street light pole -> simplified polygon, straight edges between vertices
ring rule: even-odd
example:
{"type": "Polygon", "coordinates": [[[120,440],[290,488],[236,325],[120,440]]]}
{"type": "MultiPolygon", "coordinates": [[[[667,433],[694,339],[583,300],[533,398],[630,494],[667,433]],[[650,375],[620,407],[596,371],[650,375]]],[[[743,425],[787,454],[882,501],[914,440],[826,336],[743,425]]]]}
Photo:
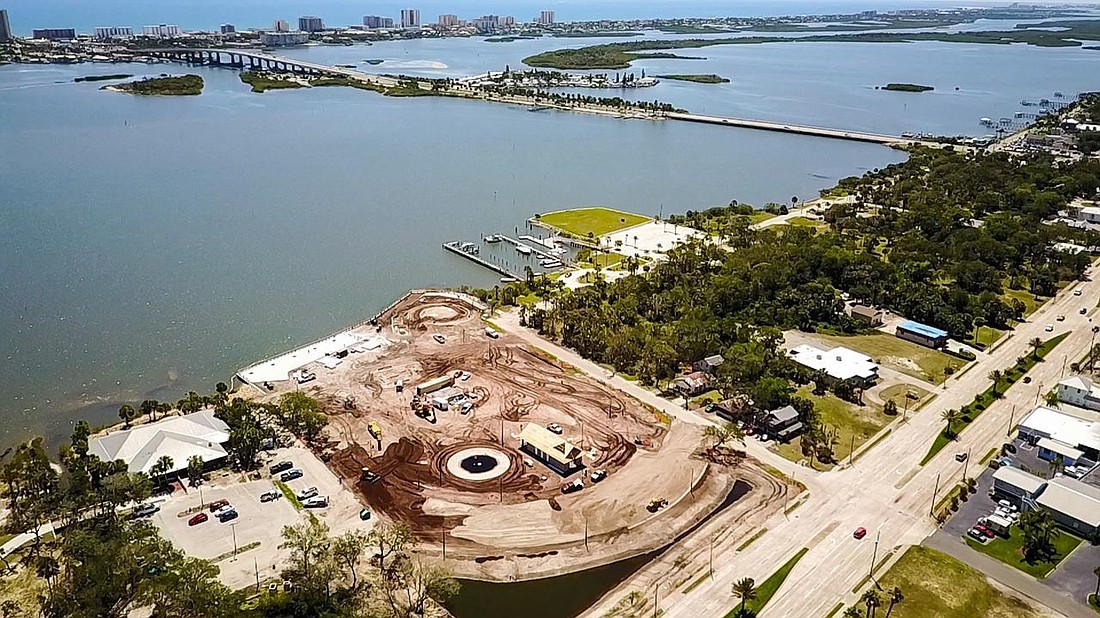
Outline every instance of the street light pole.
{"type": "Polygon", "coordinates": [[[877,558],[877,551],[881,534],[881,529],[876,534],[875,544],[874,545],[872,559],[869,572],[869,579],[873,581],[874,569],[877,558]]]}
{"type": "Polygon", "coordinates": [[[934,509],[936,497],[938,493],[938,487],[940,478],[940,474],[937,474],[935,483],[934,492],[933,492],[929,511],[929,515],[932,516],[934,515],[934,509]]]}
{"type": "Polygon", "coordinates": [[[235,529],[236,523],[232,523],[231,526],[232,535],[233,543],[233,554],[235,558],[237,551],[237,543],[235,533],[235,529]]]}

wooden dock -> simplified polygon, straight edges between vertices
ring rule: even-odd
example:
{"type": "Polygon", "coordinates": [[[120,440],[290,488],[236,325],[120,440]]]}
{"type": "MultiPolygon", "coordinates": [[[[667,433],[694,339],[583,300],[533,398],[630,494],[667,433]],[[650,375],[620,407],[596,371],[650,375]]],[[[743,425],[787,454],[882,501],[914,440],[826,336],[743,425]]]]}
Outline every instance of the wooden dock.
{"type": "Polygon", "coordinates": [[[450,241],[442,244],[443,249],[461,256],[495,272],[503,276],[522,280],[526,276],[511,272],[503,266],[484,259],[477,255],[459,249],[460,241],[450,241]]]}

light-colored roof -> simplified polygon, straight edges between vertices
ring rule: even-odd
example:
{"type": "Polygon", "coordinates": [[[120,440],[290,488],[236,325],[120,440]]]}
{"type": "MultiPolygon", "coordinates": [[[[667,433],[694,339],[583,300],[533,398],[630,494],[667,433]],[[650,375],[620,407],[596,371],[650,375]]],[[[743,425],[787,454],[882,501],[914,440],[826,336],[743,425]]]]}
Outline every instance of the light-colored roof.
{"type": "Polygon", "coordinates": [[[1043,434],[1059,442],[1076,447],[1085,447],[1100,450],[1100,423],[1080,418],[1043,406],[1039,406],[1021,421],[1020,427],[1032,433],[1043,434]]]}
{"type": "Polygon", "coordinates": [[[1077,375],[1063,380],[1059,382],[1059,385],[1086,391],[1091,391],[1094,387],[1091,380],[1083,376],[1077,375]]]}
{"type": "Polygon", "coordinates": [[[998,481],[1020,489],[1031,495],[1035,493],[1046,484],[1046,480],[1021,469],[1009,466],[1002,466],[995,471],[993,475],[994,481],[998,481]]]}
{"type": "Polygon", "coordinates": [[[1062,513],[1093,527],[1100,527],[1100,489],[1075,479],[1066,477],[1060,477],[1050,481],[1043,492],[1036,499],[1037,504],[1049,509],[1062,513]]]}
{"type": "Polygon", "coordinates": [[[882,313],[882,310],[874,307],[856,304],[851,307],[851,313],[854,314],[872,318],[882,313]]]}
{"type": "Polygon", "coordinates": [[[869,356],[844,347],[838,347],[828,350],[824,350],[808,344],[801,344],[791,349],[789,353],[791,359],[811,369],[824,371],[829,376],[839,380],[846,380],[856,377],[863,379],[870,379],[877,376],[878,366],[869,356]]]}
{"type": "Polygon", "coordinates": [[[582,455],[580,449],[570,443],[562,437],[535,423],[527,423],[519,434],[519,439],[551,457],[562,465],[570,464],[582,455]]]}
{"type": "Polygon", "coordinates": [[[781,408],[767,412],[767,417],[774,417],[779,422],[784,422],[796,419],[798,418],[798,411],[792,406],[788,405],[781,408]]]}
{"type": "Polygon", "coordinates": [[[124,460],[130,472],[148,472],[163,455],[173,459],[173,471],[185,469],[189,458],[198,455],[206,462],[224,457],[228,454],[222,445],[229,440],[229,430],[227,424],[214,417],[213,409],[206,409],[189,415],[172,417],[109,434],[89,440],[89,451],[105,461],[124,460]]]}
{"type": "Polygon", "coordinates": [[[897,328],[920,334],[926,337],[933,338],[942,338],[948,335],[946,331],[924,324],[912,321],[905,321],[898,325],[897,328]]]}
{"type": "Polygon", "coordinates": [[[1083,456],[1083,452],[1067,444],[1048,438],[1042,438],[1037,441],[1037,446],[1042,448],[1072,459],[1076,459],[1083,456]]]}

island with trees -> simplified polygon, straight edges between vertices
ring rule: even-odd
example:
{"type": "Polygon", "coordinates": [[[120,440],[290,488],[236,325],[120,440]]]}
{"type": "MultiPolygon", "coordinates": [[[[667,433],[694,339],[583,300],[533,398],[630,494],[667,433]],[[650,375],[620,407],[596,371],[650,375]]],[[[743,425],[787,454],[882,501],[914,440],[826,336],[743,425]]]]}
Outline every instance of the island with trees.
{"type": "Polygon", "coordinates": [[[729,83],[731,81],[716,74],[666,74],[655,76],[661,79],[692,82],[696,83],[711,84],[729,83]]]}
{"type": "Polygon", "coordinates": [[[112,91],[149,96],[192,96],[201,94],[204,86],[203,78],[199,75],[189,74],[188,75],[176,76],[163,75],[159,77],[147,78],[127,83],[105,86],[101,89],[112,91]]]}
{"type": "Polygon", "coordinates": [[[109,74],[107,75],[93,75],[75,78],[74,82],[78,83],[85,82],[110,81],[132,78],[133,74],[109,74]]]}
{"type": "Polygon", "coordinates": [[[905,92],[913,92],[917,93],[930,91],[934,90],[934,87],[925,85],[906,83],[889,83],[881,87],[882,90],[905,92]]]}

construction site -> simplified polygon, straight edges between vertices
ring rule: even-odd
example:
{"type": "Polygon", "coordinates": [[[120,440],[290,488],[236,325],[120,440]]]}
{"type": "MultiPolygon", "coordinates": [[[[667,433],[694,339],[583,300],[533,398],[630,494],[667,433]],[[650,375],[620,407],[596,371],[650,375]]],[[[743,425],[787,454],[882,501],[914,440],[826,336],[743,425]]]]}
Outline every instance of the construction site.
{"type": "Polygon", "coordinates": [[[289,371],[287,380],[252,382],[267,400],[296,389],[320,399],[330,420],[321,458],[373,509],[389,519],[409,524],[425,552],[439,554],[459,576],[505,581],[543,577],[604,564],[659,548],[719,511],[771,509],[777,492],[746,490],[745,478],[761,478],[751,461],[739,458],[735,467],[706,457],[701,426],[675,421],[484,321],[485,308],[474,298],[450,292],[414,291],[368,322],[288,355],[298,359],[290,365],[276,358],[242,372],[241,376],[311,361],[289,371]]]}

